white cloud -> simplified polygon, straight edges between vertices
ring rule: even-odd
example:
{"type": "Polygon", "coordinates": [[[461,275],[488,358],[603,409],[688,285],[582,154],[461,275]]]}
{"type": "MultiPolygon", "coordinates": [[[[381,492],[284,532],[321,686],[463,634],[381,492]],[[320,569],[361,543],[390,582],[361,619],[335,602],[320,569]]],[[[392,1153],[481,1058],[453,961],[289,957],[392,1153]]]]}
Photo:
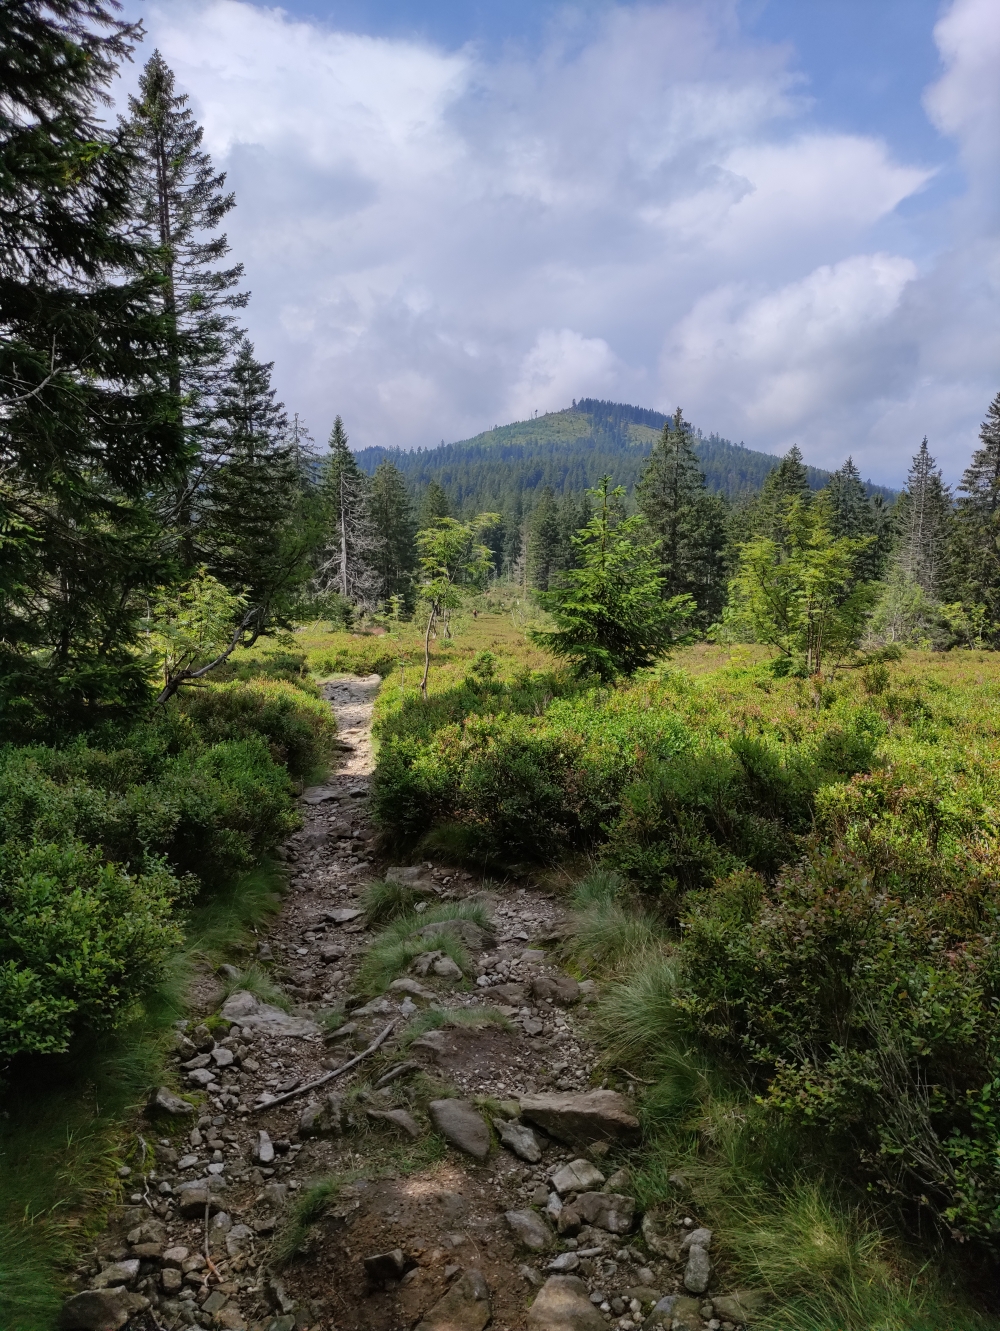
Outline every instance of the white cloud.
{"type": "MultiPolygon", "coordinates": [[[[206,142],[238,194],[229,234],[254,292],[247,319],[262,354],[274,359],[281,395],[323,435],[339,410],[355,444],[429,445],[586,395],[615,395],[670,409],[679,399],[696,422],[763,448],[782,448],[794,436],[812,456],[861,455],[869,470],[889,479],[912,452],[911,421],[946,419],[952,437],[965,439],[989,397],[989,294],[998,277],[988,239],[974,224],[961,247],[920,269],[885,228],[902,202],[918,194],[932,173],[926,164],[900,163],[879,138],[818,129],[786,50],[742,37],[729,3],[661,4],[564,15],[541,50],[487,59],[481,52],[343,32],[237,0],[161,0],[144,18],[206,128],[206,142]],[[971,360],[958,393],[948,331],[969,344],[971,360]]],[[[987,99],[996,95],[978,48],[989,44],[989,3],[957,0],[936,30],[947,70],[927,102],[944,131],[958,136],[973,176],[986,150],[967,76],[987,99]]],[[[929,249],[918,233],[913,253],[929,249]]]]}

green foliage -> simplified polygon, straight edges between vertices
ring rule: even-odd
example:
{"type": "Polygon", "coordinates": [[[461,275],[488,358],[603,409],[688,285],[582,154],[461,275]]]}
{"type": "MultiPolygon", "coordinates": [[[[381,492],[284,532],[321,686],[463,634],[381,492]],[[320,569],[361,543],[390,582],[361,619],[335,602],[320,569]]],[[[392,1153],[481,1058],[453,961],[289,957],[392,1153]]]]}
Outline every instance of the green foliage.
{"type": "Polygon", "coordinates": [[[825,658],[841,659],[857,645],[875,594],[870,584],[857,581],[857,562],[874,538],[834,537],[830,529],[830,504],[819,499],[807,505],[797,497],[788,500],[780,520],[780,536],[757,536],[741,547],[739,567],[730,585],[730,600],[722,620],[727,631],[740,638],[770,644],[787,656],[804,656],[807,674],[818,672],[825,658]]]}
{"type": "Polygon", "coordinates": [[[63,844],[6,845],[0,860],[0,908],[5,922],[0,947],[0,1058],[25,1053],[63,1053],[80,1030],[99,1030],[119,1023],[135,1000],[158,980],[169,952],[181,939],[171,919],[171,909],[182,892],[176,878],[163,867],[133,877],[116,865],[105,863],[100,852],[79,842],[64,840],[63,844]]]}
{"type": "Polygon", "coordinates": [[[593,493],[598,505],[588,525],[576,536],[577,566],[564,573],[555,589],[539,594],[539,601],[556,622],[555,630],[532,630],[533,639],[560,657],[570,660],[578,674],[594,673],[606,682],[649,665],[680,639],[695,604],[687,594],[666,598],[656,545],[647,538],[644,520],[638,516],[618,522],[616,508],[625,499],[622,488],[612,491],[607,476],[593,493]]]}
{"type": "Polygon", "coordinates": [[[393,980],[404,974],[414,958],[424,952],[435,950],[444,951],[466,974],[471,973],[472,965],[468,952],[454,934],[444,929],[427,937],[414,935],[429,925],[445,923],[450,920],[469,920],[484,928],[490,927],[484,908],[477,903],[458,902],[435,905],[420,913],[415,912],[398,917],[389,924],[367,949],[358,970],[356,985],[359,993],[373,995],[383,992],[393,980]]]}
{"type": "Polygon", "coordinates": [[[423,528],[418,533],[419,572],[418,595],[428,608],[424,642],[424,671],[421,690],[426,700],[430,661],[430,637],[438,620],[444,615],[446,637],[448,632],[448,613],[460,606],[469,590],[481,587],[490,570],[489,548],[482,542],[482,536],[496,521],[496,514],[482,514],[464,524],[450,517],[437,517],[431,525],[423,528]]]}
{"type": "Polygon", "coordinates": [[[400,916],[414,914],[414,908],[427,894],[409,885],[393,880],[376,880],[365,887],[361,899],[364,908],[366,921],[369,926],[386,924],[400,916]]]}

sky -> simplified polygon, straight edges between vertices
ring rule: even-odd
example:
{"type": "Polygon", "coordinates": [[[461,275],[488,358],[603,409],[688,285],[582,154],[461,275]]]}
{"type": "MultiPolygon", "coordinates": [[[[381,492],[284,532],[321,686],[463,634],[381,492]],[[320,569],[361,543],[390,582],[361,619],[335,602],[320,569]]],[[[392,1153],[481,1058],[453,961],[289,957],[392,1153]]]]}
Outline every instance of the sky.
{"type": "Polygon", "coordinates": [[[1000,13],[996,0],[716,0],[666,4],[497,0],[290,0],[283,9],[244,0],[127,0],[149,34],[123,78],[122,96],[155,46],[164,54],[205,130],[205,144],[238,198],[226,228],[252,294],[245,322],[285,402],[322,442],[339,412],[354,446],[428,447],[594,396],[670,411],[679,405],[700,428],[775,454],[797,443],[811,464],[836,468],[851,453],[866,477],[899,486],[924,434],[948,481],[959,479],[1000,379],[1000,13]]]}

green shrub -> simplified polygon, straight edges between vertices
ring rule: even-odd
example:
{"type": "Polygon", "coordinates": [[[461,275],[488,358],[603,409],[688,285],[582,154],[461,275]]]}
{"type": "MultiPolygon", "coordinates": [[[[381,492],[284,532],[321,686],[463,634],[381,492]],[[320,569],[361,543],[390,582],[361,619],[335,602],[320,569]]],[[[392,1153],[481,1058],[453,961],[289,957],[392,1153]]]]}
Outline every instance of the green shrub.
{"type": "Polygon", "coordinates": [[[170,911],[181,892],[177,879],[162,866],[140,876],[131,876],[117,865],[105,863],[100,852],[70,839],[59,845],[19,846],[8,842],[0,855],[0,911],[5,925],[0,936],[0,1055],[64,1052],[76,1032],[114,1027],[141,994],[157,981],[168,953],[181,941],[170,911]]]}
{"type": "Polygon", "coordinates": [[[180,703],[182,710],[194,723],[202,740],[210,744],[259,736],[264,739],[274,762],[284,765],[294,778],[308,779],[327,766],[336,732],[336,727],[332,711],[327,703],[303,690],[300,683],[282,679],[253,678],[184,694],[180,703]]]}

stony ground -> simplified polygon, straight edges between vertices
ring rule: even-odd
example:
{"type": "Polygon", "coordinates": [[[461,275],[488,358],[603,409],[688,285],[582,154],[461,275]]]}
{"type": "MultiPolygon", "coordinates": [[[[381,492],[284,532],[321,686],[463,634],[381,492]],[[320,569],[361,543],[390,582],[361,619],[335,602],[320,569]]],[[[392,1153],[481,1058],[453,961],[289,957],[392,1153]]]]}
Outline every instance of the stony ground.
{"type": "Polygon", "coordinates": [[[638,1216],[622,1164],[638,1130],[629,1098],[602,1087],[584,1031],[594,988],[563,975],[555,959],[565,922],[559,899],[537,885],[486,882],[427,863],[392,871],[421,888],[428,903],[473,900],[485,906],[493,931],[458,925],[476,965],[472,984],[454,975],[442,951],[430,948],[386,994],[360,1005],[352,987],[360,959],[372,941],[357,902],[364,885],[393,866],[376,865],[366,799],[373,764],[369,724],[379,677],[338,679],[327,687],[344,747],[336,774],[301,797],[305,825],[285,849],[291,887],[282,910],[258,948],[260,968],[292,999],[289,1012],[264,1001],[246,976],[205,976],[196,993],[199,1009],[178,1033],[175,1087],[199,1099],[196,1111],[163,1087],[140,1129],[156,1162],[125,1177],[126,1207],[77,1276],[80,1291],[65,1308],[65,1329],[218,1327],[230,1331],[495,1331],[603,1331],[607,1327],[731,1328],[749,1317],[748,1301],[712,1293],[711,1234],[691,1215],[638,1216]],[[443,1011],[446,1024],[410,1037],[427,1009],[443,1011]],[[368,1049],[389,1026],[382,1044],[343,1073],[312,1086],[368,1049]],[[321,1014],[347,1004],[347,1020],[334,1030],[321,1014]]]}

